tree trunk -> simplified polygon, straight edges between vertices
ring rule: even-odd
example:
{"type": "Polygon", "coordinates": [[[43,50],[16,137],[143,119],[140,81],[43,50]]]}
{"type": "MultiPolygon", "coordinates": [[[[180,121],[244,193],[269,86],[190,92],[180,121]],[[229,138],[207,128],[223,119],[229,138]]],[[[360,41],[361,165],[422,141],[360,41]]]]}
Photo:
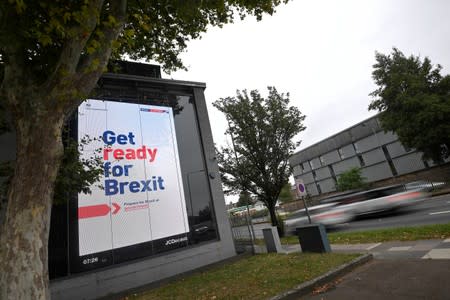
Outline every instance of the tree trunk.
{"type": "Polygon", "coordinates": [[[0,232],[0,299],[50,299],[48,272],[48,253],[47,249],[54,184],[63,150],[61,138],[61,131],[63,124],[63,114],[50,109],[45,112],[37,110],[31,114],[26,112],[15,117],[17,143],[15,169],[14,176],[9,188],[6,217],[0,232]]]}
{"type": "Polygon", "coordinates": [[[277,228],[279,224],[278,223],[278,219],[276,215],[275,208],[275,206],[273,205],[269,205],[268,208],[270,215],[272,226],[277,226],[277,228]]]}
{"type": "Polygon", "coordinates": [[[282,227],[283,225],[280,223],[276,214],[275,204],[271,205],[268,205],[267,207],[269,211],[272,226],[276,226],[279,236],[282,237],[284,236],[284,231],[282,227]]]}

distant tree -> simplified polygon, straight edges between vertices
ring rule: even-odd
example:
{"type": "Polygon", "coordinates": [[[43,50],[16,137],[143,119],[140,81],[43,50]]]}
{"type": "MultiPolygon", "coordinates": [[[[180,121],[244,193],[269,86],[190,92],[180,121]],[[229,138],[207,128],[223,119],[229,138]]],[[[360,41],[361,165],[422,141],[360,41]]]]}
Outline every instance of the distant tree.
{"type": "Polygon", "coordinates": [[[294,198],[291,191],[292,189],[291,185],[292,184],[288,183],[284,185],[281,191],[279,196],[279,200],[281,203],[285,203],[289,202],[294,201],[294,198]]]}
{"type": "Polygon", "coordinates": [[[80,158],[82,149],[97,138],[92,138],[85,136],[78,142],[68,137],[65,144],[63,158],[58,171],[58,175],[56,179],[53,198],[53,203],[56,204],[66,203],[69,195],[75,195],[82,192],[86,194],[91,193],[91,186],[97,182],[104,170],[103,169],[102,160],[100,156],[100,149],[94,150],[92,157],[80,158]]]}
{"type": "Polygon", "coordinates": [[[344,191],[365,188],[367,185],[365,179],[366,178],[361,175],[361,170],[362,169],[354,167],[356,168],[352,168],[345,172],[340,175],[339,176],[336,185],[336,189],[339,191],[344,191]]]}
{"type": "Polygon", "coordinates": [[[269,211],[272,225],[278,227],[279,223],[275,211],[275,206],[283,186],[287,183],[291,172],[288,159],[299,142],[292,141],[297,134],[305,129],[303,123],[305,116],[295,107],[289,106],[289,94],[279,94],[274,87],[268,87],[269,94],[267,98],[263,98],[257,90],[237,92],[236,97],[229,97],[220,99],[213,104],[218,110],[224,113],[229,123],[229,127],[226,133],[232,137],[234,147],[222,147],[218,152],[218,161],[223,181],[229,193],[239,193],[246,190],[263,202],[269,211]]]}
{"type": "Polygon", "coordinates": [[[236,204],[237,207],[240,207],[249,205],[253,205],[255,201],[252,197],[250,193],[247,191],[243,191],[239,194],[239,198],[237,203],[236,204]]]}
{"type": "Polygon", "coordinates": [[[408,57],[394,47],[392,53],[388,55],[376,53],[376,62],[372,75],[378,88],[370,94],[374,99],[369,106],[369,110],[377,110],[381,113],[379,118],[383,129],[387,131],[394,131],[398,136],[402,144],[410,148],[415,148],[424,153],[424,158],[439,161],[450,156],[450,75],[441,76],[440,72],[442,68],[440,65],[433,67],[430,60],[426,57],[422,60],[418,57],[412,55],[408,57]]]}
{"type": "Polygon", "coordinates": [[[111,58],[129,57],[133,59],[154,60],[163,64],[168,71],[184,67],[178,55],[185,50],[188,41],[197,38],[211,26],[220,26],[233,21],[236,14],[243,18],[247,15],[254,15],[259,21],[265,13],[273,14],[280,0],[156,1],[97,0],[85,1],[59,0],[44,0],[36,1],[10,0],[0,2],[0,92],[1,102],[11,119],[10,124],[16,134],[16,158],[13,177],[9,186],[6,216],[0,228],[0,299],[49,299],[47,245],[54,185],[63,154],[62,129],[66,120],[82,101],[90,95],[111,58]]]}
{"type": "MultiPolygon", "coordinates": [[[[94,140],[86,136],[78,142],[71,138],[67,137],[65,141],[64,151],[62,161],[59,167],[58,174],[55,183],[53,198],[52,203],[56,205],[67,203],[68,199],[71,195],[77,194],[81,192],[86,193],[91,193],[91,185],[97,182],[103,172],[102,161],[100,157],[100,149],[94,151],[94,156],[80,159],[80,150],[94,140]]],[[[6,211],[6,194],[13,175],[14,167],[14,161],[5,161],[0,164],[0,221],[3,221],[6,211]]]]}

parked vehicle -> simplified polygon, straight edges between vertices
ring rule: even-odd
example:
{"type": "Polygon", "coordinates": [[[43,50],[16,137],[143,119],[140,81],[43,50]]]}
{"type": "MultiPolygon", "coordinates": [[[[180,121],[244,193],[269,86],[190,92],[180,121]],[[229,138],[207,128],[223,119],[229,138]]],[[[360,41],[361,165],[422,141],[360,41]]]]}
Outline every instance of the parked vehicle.
{"type": "Polygon", "coordinates": [[[433,191],[434,189],[438,189],[446,185],[446,183],[444,182],[437,182],[419,181],[415,181],[413,182],[407,183],[404,185],[406,190],[419,189],[429,192],[433,191]]]}

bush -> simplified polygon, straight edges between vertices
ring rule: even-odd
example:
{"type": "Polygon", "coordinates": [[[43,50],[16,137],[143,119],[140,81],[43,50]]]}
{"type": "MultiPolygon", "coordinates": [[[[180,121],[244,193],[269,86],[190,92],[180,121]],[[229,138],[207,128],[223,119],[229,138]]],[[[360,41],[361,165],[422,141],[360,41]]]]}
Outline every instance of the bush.
{"type": "Polygon", "coordinates": [[[361,175],[361,169],[355,167],[341,174],[338,179],[336,185],[336,189],[339,191],[344,191],[364,188],[367,186],[366,179],[366,178],[361,175]]]}
{"type": "Polygon", "coordinates": [[[266,209],[262,209],[264,210],[260,210],[253,213],[251,215],[252,218],[258,218],[268,216],[268,210],[266,209]]]}

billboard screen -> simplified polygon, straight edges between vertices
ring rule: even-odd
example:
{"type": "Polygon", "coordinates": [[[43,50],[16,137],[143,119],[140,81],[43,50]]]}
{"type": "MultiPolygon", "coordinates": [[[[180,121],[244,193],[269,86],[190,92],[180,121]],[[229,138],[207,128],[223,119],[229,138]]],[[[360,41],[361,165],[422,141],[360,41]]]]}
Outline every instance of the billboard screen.
{"type": "Polygon", "coordinates": [[[98,259],[93,254],[121,248],[143,243],[152,242],[152,247],[157,244],[160,251],[178,244],[186,244],[189,227],[174,122],[174,115],[171,107],[96,100],[89,99],[80,105],[78,111],[78,140],[88,137],[91,141],[83,147],[81,159],[99,155],[102,161],[104,171],[99,181],[91,187],[91,194],[78,194],[78,233],[79,257],[89,257],[83,260],[83,264],[96,263],[98,259]]]}

